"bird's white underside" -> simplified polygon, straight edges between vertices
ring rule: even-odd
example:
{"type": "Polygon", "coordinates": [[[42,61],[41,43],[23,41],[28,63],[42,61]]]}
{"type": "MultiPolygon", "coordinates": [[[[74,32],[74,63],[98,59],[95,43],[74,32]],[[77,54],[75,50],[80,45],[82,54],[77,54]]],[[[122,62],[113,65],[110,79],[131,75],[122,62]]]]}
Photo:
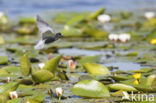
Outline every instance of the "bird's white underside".
{"type": "Polygon", "coordinates": [[[35,46],[34,48],[38,50],[44,48],[45,42],[45,40],[40,40],[35,46]]]}

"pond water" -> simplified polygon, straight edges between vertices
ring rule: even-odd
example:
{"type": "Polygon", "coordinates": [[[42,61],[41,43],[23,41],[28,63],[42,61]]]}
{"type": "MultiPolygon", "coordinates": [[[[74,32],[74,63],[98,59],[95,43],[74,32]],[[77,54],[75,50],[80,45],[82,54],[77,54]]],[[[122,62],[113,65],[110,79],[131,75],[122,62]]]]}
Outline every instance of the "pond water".
{"type": "Polygon", "coordinates": [[[135,9],[156,9],[156,0],[62,0],[64,1],[60,0],[0,0],[0,10],[6,13],[11,17],[22,16],[27,16],[29,15],[34,16],[34,15],[42,13],[46,11],[56,11],[60,10],[79,11],[94,11],[98,9],[99,8],[104,7],[108,9],[109,10],[129,10],[133,11],[135,9]]]}

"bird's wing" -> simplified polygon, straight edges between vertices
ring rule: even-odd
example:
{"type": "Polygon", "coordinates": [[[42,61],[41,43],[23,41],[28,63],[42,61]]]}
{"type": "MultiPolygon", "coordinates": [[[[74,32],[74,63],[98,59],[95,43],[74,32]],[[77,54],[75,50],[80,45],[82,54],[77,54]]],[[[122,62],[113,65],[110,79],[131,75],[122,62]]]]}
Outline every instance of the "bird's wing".
{"type": "Polygon", "coordinates": [[[42,19],[38,14],[37,17],[37,26],[39,30],[40,34],[42,34],[42,37],[45,37],[47,33],[48,32],[52,32],[47,34],[51,34],[51,36],[54,36],[55,35],[54,30],[50,27],[52,26],[48,26],[50,25],[42,19]]]}

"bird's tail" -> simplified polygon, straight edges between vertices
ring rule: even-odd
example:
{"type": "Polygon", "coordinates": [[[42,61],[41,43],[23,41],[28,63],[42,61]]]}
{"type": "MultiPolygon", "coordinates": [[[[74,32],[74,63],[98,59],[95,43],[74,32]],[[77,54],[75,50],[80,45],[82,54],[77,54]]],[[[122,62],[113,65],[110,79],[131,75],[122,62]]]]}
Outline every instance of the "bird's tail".
{"type": "Polygon", "coordinates": [[[40,40],[34,47],[34,49],[40,50],[38,49],[43,49],[45,44],[45,40],[40,40]]]}

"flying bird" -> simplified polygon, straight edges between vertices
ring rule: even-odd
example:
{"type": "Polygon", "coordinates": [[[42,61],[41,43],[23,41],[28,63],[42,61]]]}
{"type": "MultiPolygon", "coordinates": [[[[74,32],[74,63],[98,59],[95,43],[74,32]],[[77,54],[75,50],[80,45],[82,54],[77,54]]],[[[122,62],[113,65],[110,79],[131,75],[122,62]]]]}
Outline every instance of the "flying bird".
{"type": "Polygon", "coordinates": [[[40,50],[38,49],[43,49],[45,44],[48,44],[53,42],[57,40],[62,37],[63,37],[61,33],[60,32],[56,33],[54,31],[50,25],[46,22],[38,15],[37,16],[37,26],[42,37],[42,39],[36,44],[34,48],[40,50]]]}

